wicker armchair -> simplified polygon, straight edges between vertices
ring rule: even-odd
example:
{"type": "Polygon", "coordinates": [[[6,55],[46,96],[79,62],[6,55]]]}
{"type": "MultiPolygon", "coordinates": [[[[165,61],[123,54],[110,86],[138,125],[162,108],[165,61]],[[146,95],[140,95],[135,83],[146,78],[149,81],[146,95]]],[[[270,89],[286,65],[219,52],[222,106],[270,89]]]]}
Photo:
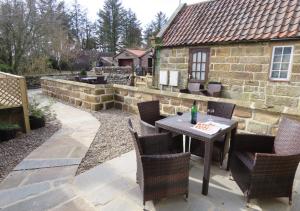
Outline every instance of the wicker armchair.
{"type": "MultiPolygon", "coordinates": [[[[224,118],[231,119],[235,108],[234,104],[219,102],[208,101],[208,105],[207,108],[210,109],[214,109],[214,116],[222,117],[224,118]]],[[[224,157],[224,151],[226,136],[223,136],[223,137],[215,141],[214,146],[213,152],[213,156],[214,160],[218,160],[220,162],[220,166],[222,166],[224,157]]],[[[203,142],[196,140],[192,139],[191,144],[191,153],[198,156],[202,157],[204,156],[204,152],[205,146],[203,142]]]]}
{"type": "Polygon", "coordinates": [[[142,102],[137,104],[141,120],[153,126],[155,126],[155,122],[166,117],[160,115],[160,107],[159,102],[157,99],[156,101],[152,101],[142,102]]]}
{"type": "Polygon", "coordinates": [[[189,172],[189,167],[190,153],[180,153],[172,154],[173,148],[172,138],[169,133],[165,133],[147,136],[138,136],[138,135],[133,128],[130,118],[128,121],[129,126],[129,130],[133,138],[136,155],[137,169],[136,180],[139,185],[143,195],[143,205],[147,201],[152,200],[156,200],[170,196],[182,194],[188,196],[189,172]]]}
{"type": "Polygon", "coordinates": [[[202,93],[203,95],[211,97],[219,97],[221,96],[221,92],[222,86],[220,82],[209,82],[207,86],[207,90],[203,90],[202,93]]]}
{"type": "Polygon", "coordinates": [[[292,201],[292,194],[293,182],[300,158],[300,122],[284,118],[280,123],[278,133],[276,137],[257,135],[253,135],[243,134],[237,135],[232,147],[231,161],[229,166],[234,179],[247,198],[247,203],[251,198],[270,197],[289,197],[290,205],[292,201]]]}
{"type": "MultiPolygon", "coordinates": [[[[159,101],[149,101],[145,102],[137,103],[140,115],[140,121],[141,131],[142,135],[149,135],[156,134],[155,127],[155,122],[166,117],[161,115],[160,114],[160,110],[159,101]]],[[[173,144],[174,146],[177,150],[177,152],[181,152],[183,148],[182,135],[174,134],[172,134],[173,144]]]]}
{"type": "Polygon", "coordinates": [[[188,85],[187,89],[180,89],[180,92],[183,93],[198,95],[202,95],[201,89],[202,91],[204,88],[204,86],[200,83],[193,83],[189,82],[188,85]]]}

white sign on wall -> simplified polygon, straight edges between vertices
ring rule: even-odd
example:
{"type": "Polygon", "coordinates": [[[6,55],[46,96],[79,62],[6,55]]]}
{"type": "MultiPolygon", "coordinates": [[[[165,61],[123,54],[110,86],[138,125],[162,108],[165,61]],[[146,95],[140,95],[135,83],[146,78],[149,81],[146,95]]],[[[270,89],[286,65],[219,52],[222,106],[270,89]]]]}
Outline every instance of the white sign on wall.
{"type": "Polygon", "coordinates": [[[160,71],[160,75],[159,80],[160,85],[168,85],[168,71],[160,71]]]}
{"type": "Polygon", "coordinates": [[[179,86],[178,85],[179,72],[177,71],[170,71],[169,74],[169,85],[175,87],[179,86]]]}

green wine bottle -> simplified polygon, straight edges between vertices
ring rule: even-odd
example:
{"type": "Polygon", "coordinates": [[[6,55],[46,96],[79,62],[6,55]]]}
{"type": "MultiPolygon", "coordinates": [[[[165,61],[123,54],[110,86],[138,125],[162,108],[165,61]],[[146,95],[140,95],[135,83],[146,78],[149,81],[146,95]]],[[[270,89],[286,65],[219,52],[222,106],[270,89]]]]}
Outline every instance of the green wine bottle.
{"type": "Polygon", "coordinates": [[[193,105],[191,109],[191,124],[196,124],[197,122],[197,111],[196,100],[195,102],[194,100],[193,105]]]}

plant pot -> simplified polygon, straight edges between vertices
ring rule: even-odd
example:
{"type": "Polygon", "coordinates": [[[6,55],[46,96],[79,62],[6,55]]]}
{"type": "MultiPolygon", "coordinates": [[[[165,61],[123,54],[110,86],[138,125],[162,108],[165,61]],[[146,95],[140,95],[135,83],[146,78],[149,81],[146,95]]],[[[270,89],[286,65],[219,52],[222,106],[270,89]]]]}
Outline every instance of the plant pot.
{"type": "Polygon", "coordinates": [[[14,139],[16,136],[18,129],[0,129],[0,141],[8,141],[6,140],[14,139]]]}
{"type": "Polygon", "coordinates": [[[33,130],[44,127],[45,125],[45,118],[43,117],[29,116],[30,126],[31,129],[33,130]]]}

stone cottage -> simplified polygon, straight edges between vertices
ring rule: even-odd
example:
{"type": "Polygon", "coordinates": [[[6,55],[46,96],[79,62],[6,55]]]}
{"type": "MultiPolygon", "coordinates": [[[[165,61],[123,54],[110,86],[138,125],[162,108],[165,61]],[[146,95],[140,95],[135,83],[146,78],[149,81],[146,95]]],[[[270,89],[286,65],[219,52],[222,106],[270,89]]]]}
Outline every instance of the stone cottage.
{"type": "Polygon", "coordinates": [[[120,66],[130,66],[130,67],[134,66],[135,68],[138,66],[142,68],[144,72],[151,72],[152,74],[152,49],[147,50],[131,49],[125,49],[122,51],[114,57],[115,65],[120,66]]]}
{"type": "MultiPolygon", "coordinates": [[[[175,12],[163,30],[159,33],[156,44],[155,81],[157,86],[160,71],[166,71],[175,70],[179,71],[179,85],[176,89],[186,88],[189,82],[200,82],[206,84],[211,81],[217,81],[222,83],[222,97],[262,103],[267,106],[276,105],[300,109],[300,0],[241,0],[237,1],[225,0],[214,0],[190,5],[182,4],[175,12]]],[[[163,90],[169,90],[170,86],[164,86],[163,90]]]]}

